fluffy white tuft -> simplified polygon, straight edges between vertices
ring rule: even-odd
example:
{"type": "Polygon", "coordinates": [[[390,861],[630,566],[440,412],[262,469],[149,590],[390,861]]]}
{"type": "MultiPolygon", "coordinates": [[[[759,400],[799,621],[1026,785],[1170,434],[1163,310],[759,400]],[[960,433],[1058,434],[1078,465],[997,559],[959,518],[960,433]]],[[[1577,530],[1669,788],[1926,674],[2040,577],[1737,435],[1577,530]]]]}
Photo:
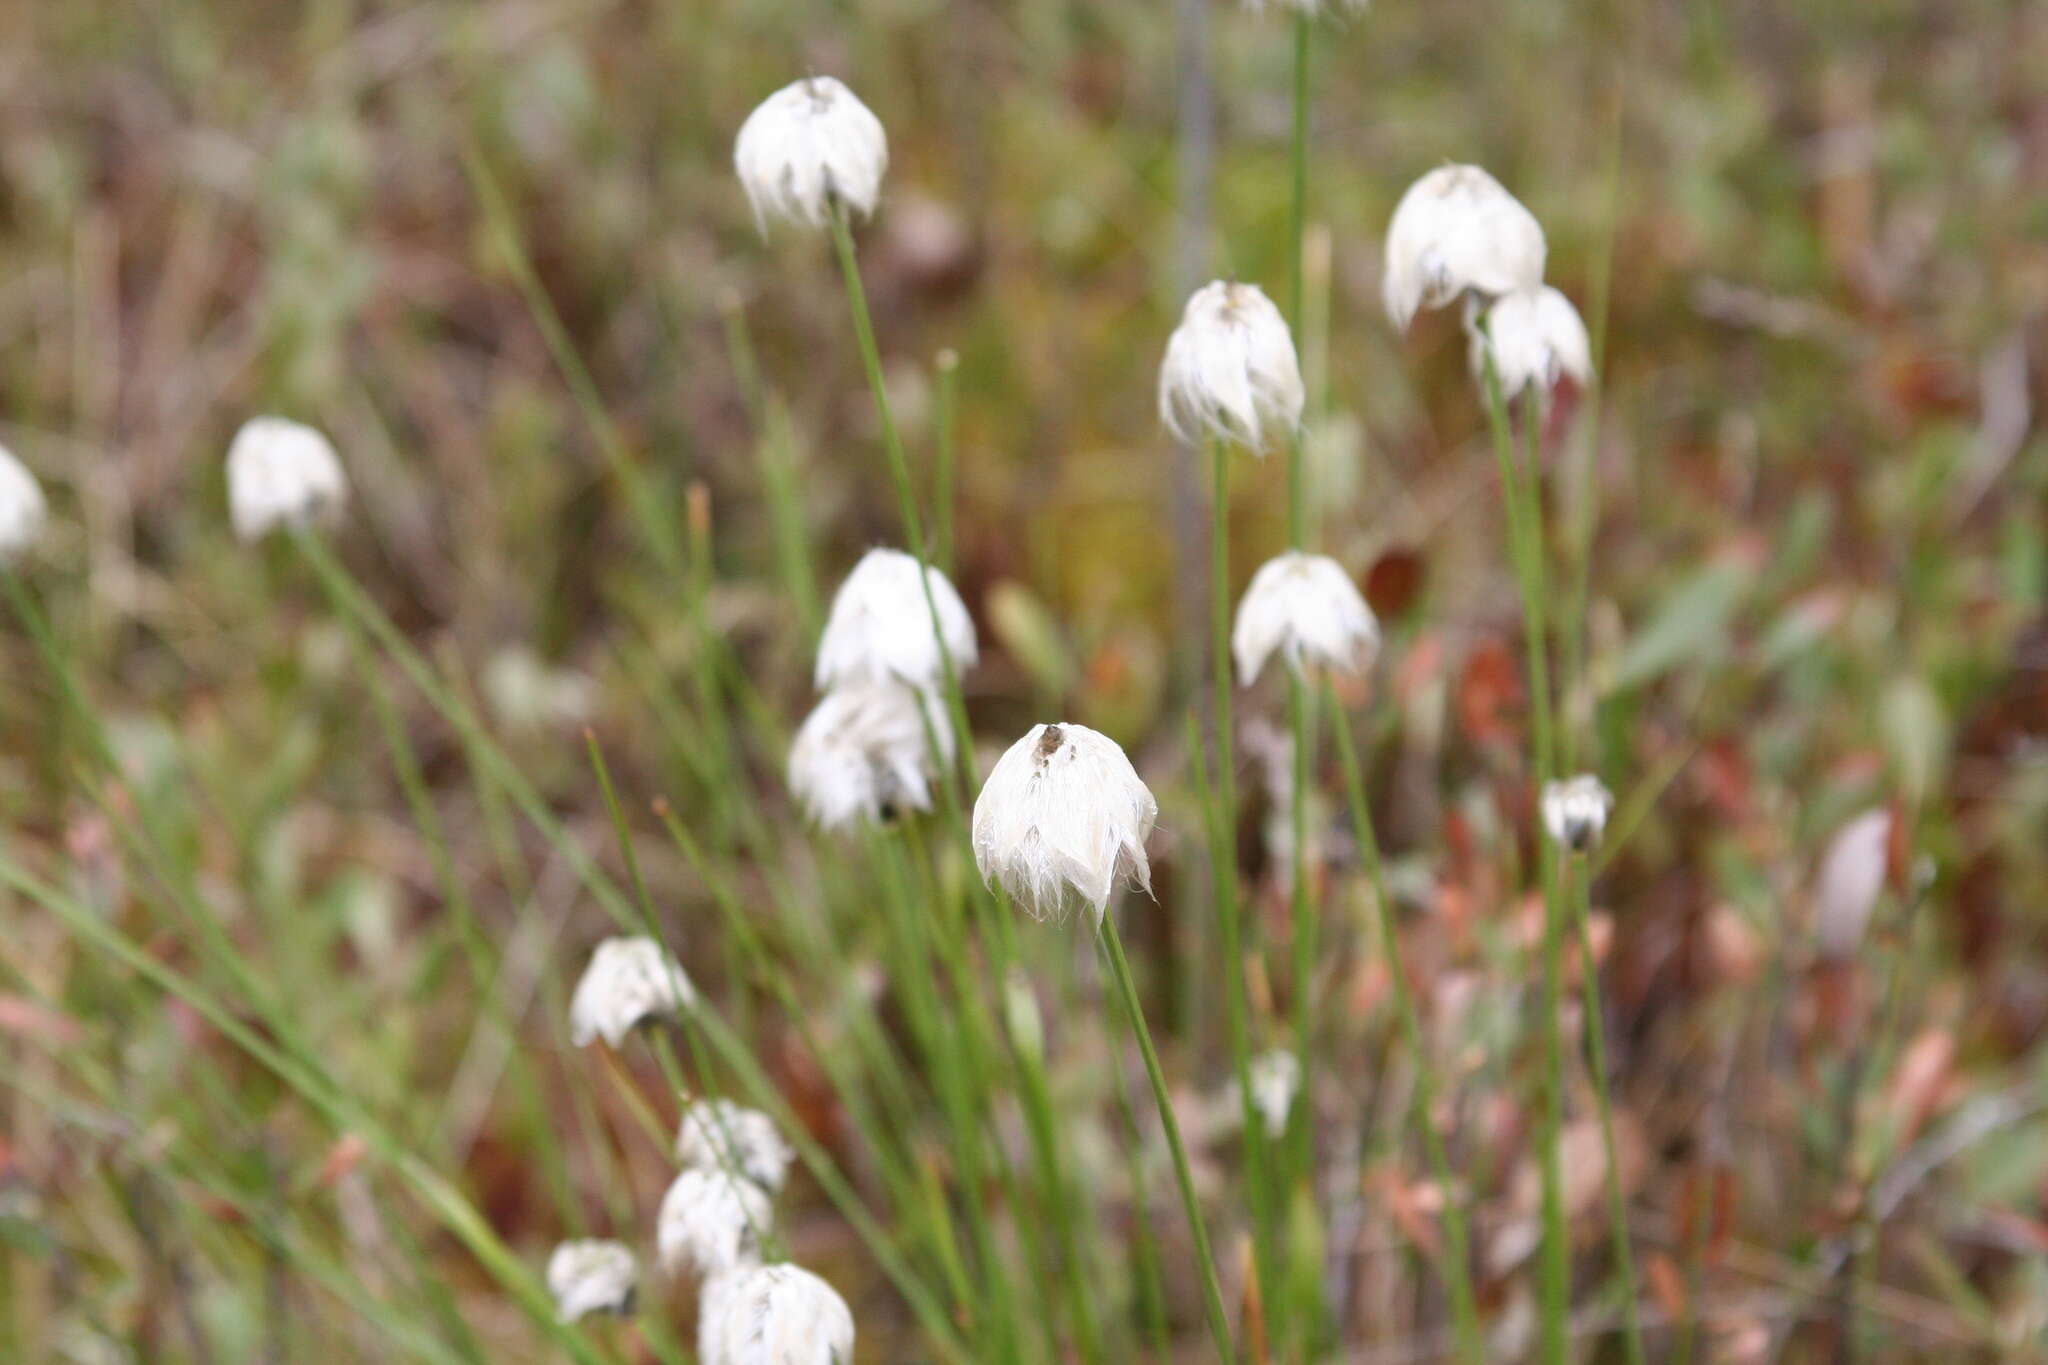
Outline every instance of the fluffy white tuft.
{"type": "Polygon", "coordinates": [[[924,574],[932,595],[929,607],[920,584],[916,557],[901,551],[876,547],[863,556],[836,593],[819,645],[814,682],[822,693],[851,683],[895,681],[934,691],[943,685],[944,664],[939,645],[949,654],[956,677],[978,662],[978,643],[971,618],[955,587],[938,569],[927,566],[924,574]],[[938,633],[933,631],[933,610],[937,615],[938,633]]]}
{"type": "Polygon", "coordinates": [[[1541,813],[1545,828],[1551,838],[1566,849],[1580,853],[1598,846],[1613,804],[1612,794],[1596,775],[1581,774],[1570,778],[1546,783],[1541,796],[1541,813]]]}
{"type": "Polygon", "coordinates": [[[246,422],[234,437],[227,455],[226,468],[231,520],[237,536],[244,541],[256,540],[279,528],[309,525],[336,512],[347,498],[347,480],[334,446],[324,434],[311,427],[279,417],[257,417],[246,422]]]}
{"type": "Polygon", "coordinates": [[[734,165],[758,223],[764,232],[770,219],[816,228],[827,224],[835,199],[864,218],[873,215],[888,162],[887,137],[881,121],[841,82],[826,75],[797,81],[768,97],[744,122],[735,142],[734,165]]]}
{"type": "Polygon", "coordinates": [[[984,879],[999,885],[1029,913],[1039,918],[1059,918],[1078,903],[1090,908],[1098,922],[1118,884],[1134,885],[1150,894],[1149,865],[1144,845],[1158,815],[1155,799],[1116,742],[1084,726],[1063,724],[1036,726],[1009,749],[995,765],[976,802],[971,833],[976,860],[984,879]]]}
{"type": "Polygon", "coordinates": [[[742,1268],[707,1282],[700,1303],[699,1352],[700,1365],[851,1365],[855,1336],[854,1320],[843,1298],[822,1278],[790,1263],[742,1268]]]}
{"type": "Polygon", "coordinates": [[[686,1167],[725,1171],[745,1179],[771,1194],[781,1189],[794,1154],[769,1116],[720,1097],[692,1102],[683,1112],[676,1142],[676,1157],[686,1167]]]}
{"type": "Polygon", "coordinates": [[[556,1247],[549,1260],[546,1273],[547,1284],[562,1322],[573,1322],[592,1312],[630,1313],[638,1281],[638,1267],[632,1251],[617,1241],[593,1239],[563,1242],[556,1247]]]}
{"type": "Polygon", "coordinates": [[[843,831],[864,822],[887,822],[907,810],[928,811],[931,807],[931,775],[953,759],[953,736],[946,714],[931,692],[895,682],[852,683],[829,692],[801,725],[791,746],[787,775],[790,787],[809,818],[825,830],[843,831]],[[936,764],[927,733],[938,748],[936,764]]]}
{"type": "Polygon", "coordinates": [[[1234,442],[1260,454],[1299,427],[1306,396],[1292,337],[1276,305],[1255,285],[1215,281],[1194,292],[1187,303],[1180,323],[1172,333],[1160,371],[1158,401],[1161,420],[1177,439],[1192,444],[1211,438],[1234,442]]]}
{"type": "Polygon", "coordinates": [[[0,566],[13,560],[31,545],[40,533],[47,519],[47,504],[39,483],[29,469],[9,451],[0,446],[0,566]]]}
{"type": "Polygon", "coordinates": [[[693,1003],[695,991],[676,959],[651,937],[638,936],[607,938],[596,947],[571,1000],[571,1040],[581,1048],[600,1036],[617,1048],[631,1030],[645,1019],[673,1013],[693,1003]]]}
{"type": "Polygon", "coordinates": [[[1301,1068],[1295,1052],[1282,1048],[1273,1048],[1252,1058],[1248,1062],[1252,1105],[1269,1137],[1283,1133],[1301,1084],[1301,1068]]]}
{"type": "Polygon", "coordinates": [[[1823,957],[1839,961],[1858,953],[1889,873],[1892,815],[1881,807],[1864,813],[1845,824],[1830,841],[1820,868],[1816,892],[1816,925],[1819,951],[1823,957]]]}
{"type": "Polygon", "coordinates": [[[680,1172],[663,1197],[657,1216],[657,1246],[662,1265],[673,1272],[686,1270],[707,1278],[759,1262],[761,1237],[772,1226],[773,1210],[769,1193],[753,1182],[722,1170],[693,1167],[680,1172]]]}
{"type": "Polygon", "coordinates": [[[1579,314],[1568,298],[1551,286],[1503,295],[1483,310],[1468,314],[1469,355],[1473,372],[1483,389],[1485,356],[1490,345],[1503,399],[1511,399],[1530,388],[1545,396],[1567,375],[1582,386],[1592,378],[1591,339],[1579,314]]]}
{"type": "Polygon", "coordinates": [[[1286,552],[1265,563],[1254,575],[1237,610],[1231,641],[1241,685],[1249,686],[1276,652],[1297,672],[1310,664],[1355,675],[1370,663],[1380,641],[1376,618],[1351,579],[1336,561],[1326,556],[1286,552]]]}
{"type": "Polygon", "coordinates": [[[1445,306],[1469,291],[1489,297],[1536,289],[1542,281],[1546,252],[1543,230],[1532,214],[1483,169],[1470,165],[1444,165],[1424,175],[1403,195],[1389,224],[1382,289],[1385,308],[1397,328],[1405,331],[1419,309],[1445,306]]]}
{"type": "Polygon", "coordinates": [[[1343,11],[1349,13],[1363,13],[1369,6],[1371,0],[1245,0],[1245,8],[1258,13],[1271,8],[1314,17],[1327,12],[1343,11]]]}

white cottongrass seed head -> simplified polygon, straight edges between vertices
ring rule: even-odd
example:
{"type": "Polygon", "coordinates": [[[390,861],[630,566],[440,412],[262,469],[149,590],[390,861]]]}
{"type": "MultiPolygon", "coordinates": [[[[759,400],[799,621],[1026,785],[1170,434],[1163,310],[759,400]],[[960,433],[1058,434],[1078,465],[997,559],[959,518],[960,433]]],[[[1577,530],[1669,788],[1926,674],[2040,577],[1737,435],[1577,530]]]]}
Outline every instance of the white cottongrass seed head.
{"type": "Polygon", "coordinates": [[[279,528],[310,525],[336,512],[347,498],[347,481],[335,447],[323,433],[309,426],[283,418],[266,416],[249,419],[231,440],[226,465],[231,520],[237,537],[245,541],[257,540],[279,528]]]}
{"type": "Polygon", "coordinates": [[[796,1265],[784,1263],[745,1268],[707,1282],[700,1305],[699,1354],[701,1365],[851,1365],[855,1336],[854,1320],[844,1299],[822,1278],[796,1265]]]}
{"type": "Polygon", "coordinates": [[[789,787],[807,816],[821,828],[839,833],[865,823],[888,822],[911,810],[931,810],[933,774],[952,761],[954,737],[947,717],[932,691],[892,681],[850,683],[830,691],[803,722],[792,743],[787,769],[789,787]]]}
{"type": "Polygon", "coordinates": [[[47,504],[39,483],[29,469],[7,449],[0,447],[0,566],[11,561],[29,547],[39,535],[47,519],[47,504]]]}
{"type": "Polygon", "coordinates": [[[1843,960],[1858,953],[1889,875],[1892,816],[1886,808],[1876,808],[1849,820],[1832,838],[1824,854],[1816,886],[1816,932],[1820,954],[1828,960],[1843,960]]]}
{"type": "Polygon", "coordinates": [[[1547,285],[1502,296],[1482,311],[1475,311],[1468,322],[1470,363],[1475,377],[1483,388],[1485,357],[1490,345],[1502,398],[1510,400],[1529,388],[1546,397],[1566,375],[1583,387],[1593,375],[1589,334],[1577,309],[1563,293],[1547,285]]]}
{"type": "Polygon", "coordinates": [[[1284,1131],[1301,1082],[1301,1068],[1295,1052],[1282,1048],[1273,1048],[1251,1058],[1247,1064],[1252,1105],[1268,1135],[1277,1136],[1284,1131]]]}
{"type": "Polygon", "coordinates": [[[827,224],[836,200],[863,218],[873,214],[888,161],[887,137],[881,121],[839,79],[816,75],[790,84],[767,98],[746,118],[735,141],[734,164],[759,226],[764,232],[771,219],[814,228],[827,224]]]}
{"type": "Polygon", "coordinates": [[[1103,734],[1076,724],[1037,725],[1001,756],[980,792],[973,814],[972,839],[977,865],[985,880],[1000,885],[1022,908],[1037,918],[1060,918],[1077,905],[1087,905],[1099,923],[1112,893],[1122,883],[1151,892],[1145,842],[1158,818],[1156,801],[1119,746],[1103,734]]]}
{"type": "Polygon", "coordinates": [[[770,1193],[751,1181],[723,1170],[693,1167],[683,1170],[670,1185],[661,1202],[657,1217],[657,1247],[662,1265],[670,1271],[689,1271],[706,1278],[759,1262],[762,1236],[772,1227],[773,1211],[770,1193]]]}
{"type": "Polygon", "coordinates": [[[683,1167],[725,1171],[745,1179],[772,1194],[781,1190],[794,1154],[769,1115],[723,1098],[710,1098],[693,1101],[683,1112],[676,1142],[676,1157],[683,1167]]]}
{"type": "Polygon", "coordinates": [[[1369,6],[1370,0],[1245,0],[1245,8],[1255,12],[1262,12],[1268,9],[1276,9],[1312,17],[1329,12],[1363,13],[1369,6]]]}
{"type": "Polygon", "coordinates": [[[955,587],[937,567],[924,567],[931,598],[928,606],[916,557],[900,550],[878,548],[867,551],[836,592],[819,644],[814,679],[821,693],[852,683],[892,680],[927,689],[939,689],[944,679],[942,643],[957,676],[978,662],[978,644],[972,620],[955,587]]]}
{"type": "Polygon", "coordinates": [[[618,1241],[593,1239],[562,1242],[551,1254],[546,1271],[547,1284],[562,1322],[574,1322],[591,1312],[630,1314],[638,1281],[638,1265],[632,1251],[618,1241]]]}
{"type": "Polygon", "coordinates": [[[694,1002],[695,992],[678,961],[650,936],[612,937],[598,944],[572,997],[570,1011],[572,1044],[582,1048],[601,1035],[614,1048],[643,1020],[673,1014],[694,1002]]]}
{"type": "Polygon", "coordinates": [[[1567,779],[1546,782],[1542,793],[1540,814],[1549,837],[1569,851],[1585,852],[1599,846],[1613,803],[1613,795],[1596,775],[1580,774],[1567,779]]]}
{"type": "Polygon", "coordinates": [[[1475,165],[1444,165],[1424,175],[1407,190],[1393,214],[1387,235],[1382,292],[1386,310],[1397,328],[1405,331],[1419,309],[1443,307],[1469,292],[1489,297],[1536,289],[1542,282],[1546,251],[1544,232],[1534,216],[1487,172],[1475,165]]]}
{"type": "Polygon", "coordinates": [[[1347,572],[1331,557],[1290,551],[1271,559],[1255,573],[1239,605],[1233,627],[1232,646],[1241,685],[1250,686],[1276,652],[1297,672],[1311,665],[1355,675],[1370,665],[1379,643],[1377,620],[1347,572]]]}
{"type": "Polygon", "coordinates": [[[1212,438],[1233,442],[1261,454],[1299,427],[1306,395],[1293,340],[1281,312],[1257,286],[1217,280],[1197,290],[1187,301],[1180,323],[1172,333],[1160,371],[1158,400],[1161,420],[1175,438],[1190,445],[1212,438]]]}

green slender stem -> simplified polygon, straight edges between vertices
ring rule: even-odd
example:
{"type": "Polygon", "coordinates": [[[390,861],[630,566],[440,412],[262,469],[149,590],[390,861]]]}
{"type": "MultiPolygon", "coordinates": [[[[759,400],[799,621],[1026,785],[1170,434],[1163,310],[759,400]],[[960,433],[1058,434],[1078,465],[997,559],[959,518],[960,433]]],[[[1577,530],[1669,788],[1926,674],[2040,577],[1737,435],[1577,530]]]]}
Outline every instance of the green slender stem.
{"type": "Polygon", "coordinates": [[[1572,900],[1581,967],[1590,1067],[1605,1156],[1605,1184],[1611,1222],[1612,1247],[1623,1296],[1624,1341],[1629,1365],[1645,1365],[1637,1302],[1637,1282],[1628,1225],[1626,1196],[1623,1189],[1614,1132],[1602,1002],[1590,928],[1590,876],[1582,860],[1574,859],[1574,868],[1567,874],[1576,887],[1572,900]]]}
{"type": "Polygon", "coordinates": [[[780,568],[805,637],[814,637],[822,627],[823,613],[803,505],[796,478],[795,443],[788,412],[778,396],[771,394],[761,378],[743,308],[735,302],[724,311],[727,348],[741,394],[755,428],[756,449],[780,568]]]}
{"type": "MultiPolygon", "coordinates": [[[[1539,882],[1544,904],[1541,1029],[1544,1055],[1541,1175],[1543,1237],[1540,1262],[1541,1336],[1544,1360],[1562,1365],[1569,1353],[1570,1259],[1569,1232],[1564,1206],[1562,1153],[1564,1050],[1561,1021],[1563,918],[1555,885],[1555,852],[1548,838],[1538,838],[1539,882]]],[[[1541,504],[1535,446],[1540,415],[1533,402],[1524,417],[1529,439],[1528,468],[1517,472],[1514,444],[1488,332],[1481,350],[1489,420],[1509,514],[1510,548],[1522,601],[1527,662],[1534,787],[1539,794],[1555,772],[1547,664],[1541,504]]]]}
{"type": "MultiPolygon", "coordinates": [[[[1311,18],[1305,11],[1295,15],[1294,34],[1293,108],[1291,142],[1291,196],[1289,242],[1289,295],[1287,316],[1299,344],[1305,328],[1305,237],[1307,222],[1307,203],[1311,40],[1311,18]]],[[[1291,548],[1303,549],[1306,542],[1307,502],[1302,433],[1297,429],[1290,438],[1288,457],[1288,537],[1291,548]]]]}
{"type": "Polygon", "coordinates": [[[1485,1346],[1469,1264],[1469,1241],[1466,1217],[1446,1150],[1433,1118],[1438,1086],[1433,1060],[1423,1035],[1400,952],[1393,903],[1387,891],[1384,869],[1365,793],[1363,775],[1348,717],[1333,691],[1326,684],[1326,708],[1330,713],[1345,780],[1355,840],[1365,864],[1374,898],[1380,943],[1405,1045],[1417,1069],[1414,1102],[1432,1172],[1442,1194],[1445,1235],[1444,1273],[1451,1299],[1459,1357],[1467,1365],[1485,1365],[1485,1346]]]}
{"type": "Polygon", "coordinates": [[[1114,916],[1106,911],[1100,916],[1098,936],[1104,947],[1124,1005],[1124,1012],[1142,1054],[1175,1169],[1176,1177],[1203,1278],[1205,1313],[1219,1360],[1229,1365],[1236,1360],[1207,1230],[1201,1211],[1184,1142],[1163,1072],[1142,1009],[1114,916]]]}

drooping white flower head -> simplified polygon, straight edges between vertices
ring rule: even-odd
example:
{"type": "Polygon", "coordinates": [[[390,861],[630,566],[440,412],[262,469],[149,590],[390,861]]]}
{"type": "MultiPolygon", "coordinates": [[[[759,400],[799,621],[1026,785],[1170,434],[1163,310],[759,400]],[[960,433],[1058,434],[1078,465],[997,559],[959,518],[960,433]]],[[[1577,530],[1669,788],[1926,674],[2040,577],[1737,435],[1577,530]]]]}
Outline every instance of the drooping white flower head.
{"type": "Polygon", "coordinates": [[[1314,17],[1322,13],[1340,10],[1351,13],[1361,13],[1369,7],[1370,0],[1245,0],[1246,8],[1258,13],[1273,8],[1314,17]]]}
{"type": "Polygon", "coordinates": [[[781,1189],[794,1154],[768,1115],[719,1097],[694,1101],[683,1111],[676,1143],[676,1157],[686,1167],[725,1171],[747,1180],[773,1195],[781,1189]]]}
{"type": "Polygon", "coordinates": [[[1865,812],[1849,821],[1832,837],[1821,863],[1816,889],[1816,926],[1819,951],[1823,957],[1838,960],[1854,956],[1860,948],[1889,874],[1892,816],[1888,809],[1880,808],[1865,812]]]}
{"type": "Polygon", "coordinates": [[[4,565],[25,550],[39,535],[47,518],[47,504],[39,483],[29,469],[7,449],[0,447],[0,565],[4,565]]]}
{"type": "Polygon", "coordinates": [[[630,1314],[638,1280],[638,1266],[631,1250],[617,1241],[591,1239],[559,1243],[549,1260],[545,1277],[562,1322],[573,1322],[592,1312],[630,1314]]]}
{"type": "Polygon", "coordinates": [[[1544,233],[1534,216],[1483,169],[1470,165],[1445,165],[1424,175],[1402,196],[1389,225],[1382,288],[1385,307],[1396,328],[1405,331],[1419,309],[1444,306],[1469,291],[1490,297],[1538,288],[1542,281],[1546,252],[1544,233]]]}
{"type": "Polygon", "coordinates": [[[751,1181],[722,1170],[692,1167],[679,1173],[662,1199],[657,1218],[657,1246],[662,1265],[672,1271],[690,1271],[706,1278],[759,1262],[761,1238],[772,1225],[773,1211],[770,1194],[751,1181]]]}
{"type": "Polygon", "coordinates": [[[258,417],[245,422],[231,442],[226,463],[231,520],[237,536],[244,541],[256,540],[277,529],[311,524],[337,511],[347,498],[347,481],[335,448],[325,435],[310,426],[277,417],[258,417]]]}
{"type": "Polygon", "coordinates": [[[744,122],[735,141],[734,165],[761,230],[773,219],[815,228],[827,224],[835,199],[864,218],[873,214],[888,161],[887,139],[882,123],[843,83],[828,75],[796,81],[769,96],[744,122]]]}
{"type": "Polygon", "coordinates": [[[1187,301],[1181,321],[1171,336],[1160,371],[1158,399],[1161,421],[1178,440],[1192,444],[1211,438],[1234,442],[1260,455],[1300,425],[1306,393],[1292,337],[1280,311],[1257,286],[1217,280],[1197,290],[1187,301]]]}
{"type": "Polygon", "coordinates": [[[791,1263],[749,1267],[707,1282],[700,1307],[699,1352],[700,1365],[851,1365],[856,1330],[851,1313],[843,1298],[825,1280],[791,1263]]]}
{"type": "Polygon", "coordinates": [[[1495,370],[1503,399],[1512,399],[1530,387],[1544,397],[1567,375],[1583,386],[1592,375],[1591,343],[1585,325],[1569,299],[1550,285],[1503,295],[1483,310],[1468,311],[1469,356],[1475,379],[1484,387],[1484,364],[1490,338],[1495,370]]]}
{"type": "Polygon", "coordinates": [[[1252,1058],[1248,1062],[1252,1105],[1269,1135],[1277,1136],[1284,1131],[1301,1082],[1301,1069],[1295,1052],[1282,1048],[1273,1048],[1252,1058]]]}
{"type": "Polygon", "coordinates": [[[1035,726],[999,759],[976,801],[971,840],[983,879],[998,884],[1034,918],[1059,918],[1077,904],[1088,906],[1098,921],[1118,884],[1134,885],[1150,894],[1149,864],[1144,844],[1157,818],[1157,803],[1117,743],[1083,725],[1065,723],[1035,726]]]}
{"type": "Polygon", "coordinates": [[[932,692],[895,681],[849,683],[828,693],[805,720],[792,743],[787,774],[790,787],[809,818],[826,831],[843,831],[863,822],[888,822],[908,810],[927,811],[931,808],[931,776],[953,760],[954,737],[947,717],[932,692]],[[937,763],[926,735],[937,744],[937,763]]]}
{"type": "Polygon", "coordinates": [[[1550,838],[1571,852],[1586,852],[1598,846],[1613,804],[1612,794],[1596,775],[1580,774],[1568,779],[1546,782],[1541,799],[1541,816],[1550,838]]]}
{"type": "Polygon", "coordinates": [[[822,693],[851,683],[893,680],[929,690],[937,690],[944,680],[941,640],[957,676],[978,662],[978,644],[972,620],[954,585],[936,567],[926,566],[925,575],[932,596],[929,607],[919,579],[917,558],[902,551],[876,547],[865,554],[836,592],[819,644],[814,683],[822,693]],[[938,633],[933,630],[933,610],[937,615],[938,633]]]}
{"type": "Polygon", "coordinates": [[[648,1018],[670,1015],[694,1002],[695,992],[679,963],[652,937],[636,936],[607,938],[596,947],[571,1000],[571,1041],[581,1048],[600,1036],[617,1048],[632,1029],[648,1018]]]}
{"type": "Polygon", "coordinates": [[[1255,573],[1239,605],[1231,638],[1241,685],[1249,686],[1276,652],[1297,671],[1310,664],[1354,675],[1369,664],[1380,640],[1376,618],[1348,574],[1330,557],[1290,551],[1271,559],[1255,573]]]}

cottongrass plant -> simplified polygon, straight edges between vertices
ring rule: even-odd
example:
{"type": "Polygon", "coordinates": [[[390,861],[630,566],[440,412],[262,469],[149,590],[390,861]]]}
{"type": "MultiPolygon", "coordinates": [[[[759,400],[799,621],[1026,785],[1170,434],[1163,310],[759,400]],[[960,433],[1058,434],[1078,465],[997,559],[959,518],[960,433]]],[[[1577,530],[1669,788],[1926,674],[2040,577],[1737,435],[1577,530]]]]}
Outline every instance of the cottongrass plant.
{"type": "Polygon", "coordinates": [[[549,1258],[545,1274],[548,1287],[555,1300],[562,1322],[572,1323],[590,1314],[605,1313],[623,1316],[632,1313],[639,1277],[637,1260],[629,1247],[615,1240],[585,1239],[559,1243],[549,1258]]]}
{"type": "Polygon", "coordinates": [[[741,1267],[713,1277],[705,1286],[700,1312],[699,1365],[852,1365],[856,1326],[846,1302],[828,1282],[801,1267],[785,1263],[741,1267]]]}
{"type": "Polygon", "coordinates": [[[226,473],[231,517],[236,534],[245,541],[257,540],[278,530],[309,526],[336,514],[347,498],[347,482],[338,453],[326,435],[310,426],[283,418],[266,416],[250,419],[235,435],[227,454],[226,473]]]}
{"type": "Polygon", "coordinates": [[[597,945],[571,999],[571,1041],[582,1048],[601,1037],[616,1050],[636,1027],[650,1020],[672,1016],[695,1002],[695,991],[677,960],[653,936],[639,935],[608,938],[597,945]]]}
{"type": "Polygon", "coordinates": [[[24,553],[41,534],[48,515],[47,503],[40,485],[31,471],[9,450],[0,446],[0,569],[24,553]]]}
{"type": "Polygon", "coordinates": [[[707,1278],[760,1260],[764,1242],[774,1223],[772,1195],[752,1181],[724,1167],[686,1167],[674,1178],[664,1195],[657,1216],[657,1245],[662,1265],[672,1272],[685,1271],[707,1278]]]}
{"type": "Polygon", "coordinates": [[[770,1116],[723,1098],[709,1098],[692,1101],[681,1114],[675,1146],[676,1159],[685,1167],[728,1170],[772,1195],[781,1191],[795,1154],[770,1116]]]}
{"type": "Polygon", "coordinates": [[[791,747],[786,771],[790,789],[809,818],[822,829],[845,833],[866,824],[888,823],[909,812],[929,812],[933,806],[933,783],[951,766],[954,734],[933,692],[897,681],[851,683],[828,692],[800,726],[791,747]]]}
{"type": "MultiPolygon", "coordinates": [[[[1528,678],[1532,782],[1541,798],[1548,798],[1558,759],[1548,660],[1546,543],[1543,527],[1539,438],[1552,389],[1562,377],[1590,378],[1591,348],[1575,309],[1542,282],[1548,247],[1541,225],[1494,177],[1475,165],[1446,165],[1426,173],[1402,195],[1387,231],[1382,293],[1389,318],[1404,332],[1420,309],[1461,305],[1502,483],[1509,552],[1521,597],[1528,678]],[[1520,396],[1525,451],[1518,459],[1509,414],[1510,396],[1520,396]]],[[[1543,1359],[1559,1365],[1568,1358],[1571,1252],[1564,1198],[1563,1148],[1565,1080],[1562,998],[1566,909],[1555,840],[1538,837],[1538,886],[1543,902],[1541,1029],[1544,1047],[1541,1182],[1540,1324],[1543,1359]]],[[[1630,1302],[1625,1342],[1632,1362],[1641,1361],[1640,1335],[1632,1309],[1636,1292],[1625,1215],[1618,1198],[1609,1207],[1623,1292],[1630,1302]]],[[[1590,1015],[1598,1016],[1597,981],[1590,955],[1585,962],[1590,1015]]],[[[1602,1111],[1608,1107],[1604,1069],[1596,1059],[1593,1077],[1602,1111]]],[[[1609,1172],[1617,1167],[1610,1124],[1602,1132],[1609,1172]]],[[[1565,800],[1582,806],[1590,795],[1582,790],[1565,800]]],[[[1590,942],[1580,913],[1580,939],[1590,942]]]]}

